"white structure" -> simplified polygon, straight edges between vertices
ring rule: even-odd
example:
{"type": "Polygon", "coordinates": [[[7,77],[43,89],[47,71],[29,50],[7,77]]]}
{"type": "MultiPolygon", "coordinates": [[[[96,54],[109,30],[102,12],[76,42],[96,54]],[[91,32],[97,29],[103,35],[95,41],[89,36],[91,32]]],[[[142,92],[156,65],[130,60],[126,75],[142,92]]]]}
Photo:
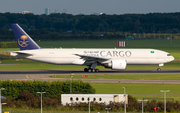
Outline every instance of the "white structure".
{"type": "Polygon", "coordinates": [[[104,103],[109,104],[109,102],[123,102],[123,104],[126,99],[126,104],[128,104],[128,96],[126,93],[126,98],[125,100],[124,94],[61,94],[61,101],[63,105],[69,104],[72,103],[76,103],[83,102],[88,103],[89,101],[88,101],[90,97],[90,101],[92,101],[99,103],[104,103]]]}
{"type": "Polygon", "coordinates": [[[33,12],[29,11],[22,11],[22,14],[31,14],[33,12]]]}
{"type": "Polygon", "coordinates": [[[50,9],[49,8],[45,8],[45,14],[48,15],[50,14],[50,9]]]}

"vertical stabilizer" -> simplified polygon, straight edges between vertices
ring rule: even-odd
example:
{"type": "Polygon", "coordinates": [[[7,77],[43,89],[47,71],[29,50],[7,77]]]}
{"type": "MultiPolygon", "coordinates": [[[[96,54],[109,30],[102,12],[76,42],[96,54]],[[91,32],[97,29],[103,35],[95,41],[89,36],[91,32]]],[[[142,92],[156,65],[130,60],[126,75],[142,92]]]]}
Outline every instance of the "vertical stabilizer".
{"type": "Polygon", "coordinates": [[[40,49],[40,47],[35,43],[33,39],[31,39],[31,37],[17,24],[11,24],[11,26],[15,36],[20,49],[21,50],[29,50],[36,49],[40,49]]]}

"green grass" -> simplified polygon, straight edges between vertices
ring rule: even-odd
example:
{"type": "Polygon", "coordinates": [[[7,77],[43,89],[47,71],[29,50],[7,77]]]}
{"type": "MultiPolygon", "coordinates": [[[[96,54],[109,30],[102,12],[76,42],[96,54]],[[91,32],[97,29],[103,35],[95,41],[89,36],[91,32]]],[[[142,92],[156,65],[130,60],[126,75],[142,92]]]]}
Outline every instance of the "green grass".
{"type": "Polygon", "coordinates": [[[21,49],[17,48],[0,48],[0,52],[13,51],[19,51],[21,49]]]}
{"type": "Polygon", "coordinates": [[[167,98],[174,98],[174,100],[176,100],[180,101],[180,84],[148,84],[134,83],[136,84],[130,83],[89,83],[91,84],[93,88],[95,88],[97,94],[123,94],[124,92],[123,86],[124,87],[126,87],[126,93],[130,95],[131,95],[137,99],[150,98],[163,98],[164,94],[159,91],[162,90],[169,90],[171,91],[167,93],[167,98]]]}
{"type": "MultiPolygon", "coordinates": [[[[87,66],[71,65],[55,65],[43,63],[29,60],[24,60],[25,59],[21,60],[17,60],[19,61],[13,60],[0,60],[1,61],[3,62],[0,64],[0,70],[80,70],[84,71],[82,70],[87,66]],[[11,65],[1,65],[2,64],[13,64],[11,65]]],[[[159,65],[127,65],[127,69],[126,70],[156,70],[158,66],[159,65]]],[[[180,63],[180,61],[175,61],[165,64],[166,65],[160,68],[163,70],[165,70],[172,69],[176,70],[180,69],[179,67],[180,63]]],[[[98,69],[103,70],[112,70],[110,69],[104,68],[103,66],[97,66],[98,69]]]]}
{"type": "MultiPolygon", "coordinates": [[[[88,76],[88,73],[86,78],[81,77],[84,75],[73,75],[74,80],[75,79],[131,79],[136,80],[140,79],[149,80],[180,80],[180,73],[178,74],[89,74],[88,76]]],[[[51,77],[56,78],[70,78],[70,76],[73,76],[71,75],[51,75],[51,77]]]]}
{"type": "MultiPolygon", "coordinates": [[[[117,41],[121,41],[119,40],[65,40],[63,41],[47,41],[49,42],[45,41],[37,42],[41,47],[46,48],[57,48],[61,47],[66,48],[112,48],[117,47],[117,41]]],[[[171,45],[169,40],[164,39],[158,40],[160,39],[145,39],[141,40],[135,39],[137,40],[126,40],[127,44],[127,48],[143,48],[169,48],[169,49],[173,48],[180,47],[179,42],[180,44],[180,40],[173,40],[173,44],[171,45]]]]}

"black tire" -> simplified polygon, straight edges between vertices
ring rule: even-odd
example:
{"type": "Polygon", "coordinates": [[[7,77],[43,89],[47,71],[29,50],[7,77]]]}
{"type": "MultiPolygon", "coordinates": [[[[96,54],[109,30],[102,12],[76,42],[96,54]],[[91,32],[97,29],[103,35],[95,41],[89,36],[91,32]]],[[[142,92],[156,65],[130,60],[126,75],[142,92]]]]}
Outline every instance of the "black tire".
{"type": "Polygon", "coordinates": [[[95,69],[95,72],[99,72],[99,69],[95,69]]]}
{"type": "Polygon", "coordinates": [[[84,72],[88,72],[88,69],[86,68],[84,68],[84,72]]]}
{"type": "Polygon", "coordinates": [[[157,71],[161,71],[160,67],[159,69],[158,67],[157,71]]]}
{"type": "Polygon", "coordinates": [[[95,72],[95,69],[91,69],[91,72],[95,72]]]}
{"type": "Polygon", "coordinates": [[[91,69],[89,67],[88,72],[91,72],[91,69]]]}

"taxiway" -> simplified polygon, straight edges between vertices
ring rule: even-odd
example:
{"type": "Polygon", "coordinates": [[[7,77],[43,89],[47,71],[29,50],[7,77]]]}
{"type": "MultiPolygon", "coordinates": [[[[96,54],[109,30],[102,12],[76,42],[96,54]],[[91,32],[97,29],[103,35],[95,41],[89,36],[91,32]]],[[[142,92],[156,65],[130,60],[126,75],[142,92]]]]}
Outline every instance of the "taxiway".
{"type": "MultiPolygon", "coordinates": [[[[9,79],[10,80],[15,80],[13,79],[20,80],[35,80],[50,81],[59,80],[64,81],[69,80],[71,79],[63,78],[51,78],[50,75],[63,75],[65,74],[72,75],[89,74],[87,75],[94,74],[165,74],[163,73],[170,74],[180,74],[180,70],[164,70],[160,71],[150,70],[134,70],[116,71],[109,70],[107,71],[101,71],[98,73],[91,73],[80,71],[75,71],[57,70],[45,70],[41,71],[0,71],[0,79],[3,80],[9,79]]],[[[85,82],[105,83],[151,83],[168,84],[180,84],[180,80],[148,80],[140,79],[136,80],[128,79],[82,79],[84,78],[80,79],[85,82]]],[[[75,80],[79,80],[77,79],[72,79],[75,80]]]]}

